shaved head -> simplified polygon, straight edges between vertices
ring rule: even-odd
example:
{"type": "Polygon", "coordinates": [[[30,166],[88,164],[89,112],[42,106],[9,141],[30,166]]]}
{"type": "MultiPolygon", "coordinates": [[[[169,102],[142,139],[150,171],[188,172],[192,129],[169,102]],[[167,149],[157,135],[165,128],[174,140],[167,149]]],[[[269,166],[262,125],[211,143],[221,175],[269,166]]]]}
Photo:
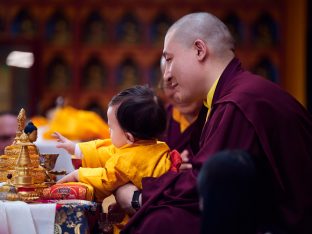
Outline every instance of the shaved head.
{"type": "Polygon", "coordinates": [[[191,47],[196,39],[200,39],[204,41],[209,47],[212,53],[219,57],[222,57],[229,53],[234,51],[234,40],[230,32],[227,27],[223,22],[213,15],[208,13],[193,13],[185,16],[180,19],[173,24],[168,30],[167,35],[171,34],[175,41],[181,42],[187,46],[191,47]]]}

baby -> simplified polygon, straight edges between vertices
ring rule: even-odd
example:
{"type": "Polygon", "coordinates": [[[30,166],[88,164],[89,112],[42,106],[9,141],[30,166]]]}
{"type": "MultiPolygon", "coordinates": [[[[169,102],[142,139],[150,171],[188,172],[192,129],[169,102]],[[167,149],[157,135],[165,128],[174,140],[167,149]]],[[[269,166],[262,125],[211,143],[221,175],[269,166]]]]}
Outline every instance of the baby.
{"type": "Polygon", "coordinates": [[[159,177],[171,168],[170,149],[166,143],[157,141],[157,139],[166,128],[166,112],[161,102],[151,89],[145,86],[135,86],[122,91],[112,98],[108,106],[107,116],[110,133],[110,139],[98,140],[75,144],[58,133],[53,134],[60,143],[56,147],[66,149],[70,154],[74,154],[82,159],[82,167],[70,173],[57,182],[60,183],[75,181],[83,182],[92,185],[95,190],[95,198],[100,201],[114,192],[119,187],[130,182],[142,190],[142,178],[147,177],[159,177]]]}

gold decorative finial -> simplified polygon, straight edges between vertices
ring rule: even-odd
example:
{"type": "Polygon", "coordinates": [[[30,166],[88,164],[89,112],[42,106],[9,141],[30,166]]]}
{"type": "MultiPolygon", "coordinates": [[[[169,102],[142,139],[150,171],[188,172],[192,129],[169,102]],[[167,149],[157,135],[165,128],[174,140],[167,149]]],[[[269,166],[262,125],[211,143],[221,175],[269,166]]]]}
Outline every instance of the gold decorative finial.
{"type": "Polygon", "coordinates": [[[22,108],[19,113],[17,118],[17,122],[18,128],[17,126],[16,136],[14,140],[13,145],[15,145],[18,141],[19,143],[19,139],[21,135],[22,134],[25,127],[26,117],[26,113],[24,109],[25,108],[22,108]]]}
{"type": "Polygon", "coordinates": [[[24,108],[22,108],[19,113],[17,118],[18,126],[18,130],[22,132],[25,127],[26,118],[26,114],[24,108]]]}

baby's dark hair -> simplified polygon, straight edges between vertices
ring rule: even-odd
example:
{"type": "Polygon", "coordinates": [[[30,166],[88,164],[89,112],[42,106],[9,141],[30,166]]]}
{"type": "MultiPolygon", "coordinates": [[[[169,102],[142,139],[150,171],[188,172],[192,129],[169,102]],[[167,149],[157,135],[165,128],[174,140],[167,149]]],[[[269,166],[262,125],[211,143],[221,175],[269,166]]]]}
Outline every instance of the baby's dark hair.
{"type": "Polygon", "coordinates": [[[149,87],[140,85],[137,85],[122,91],[113,97],[108,106],[114,106],[119,105],[116,113],[116,117],[122,129],[126,131],[131,133],[135,138],[142,139],[157,139],[164,131],[166,127],[166,112],[163,104],[161,101],[149,87]]]}

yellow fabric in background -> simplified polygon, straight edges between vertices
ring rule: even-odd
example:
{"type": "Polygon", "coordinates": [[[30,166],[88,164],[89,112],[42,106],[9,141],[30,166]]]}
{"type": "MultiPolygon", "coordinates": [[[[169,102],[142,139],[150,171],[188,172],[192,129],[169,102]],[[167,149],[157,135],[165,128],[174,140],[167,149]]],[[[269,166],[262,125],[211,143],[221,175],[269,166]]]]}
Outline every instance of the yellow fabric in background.
{"type": "Polygon", "coordinates": [[[42,116],[33,116],[35,117],[31,117],[31,120],[36,127],[39,127],[47,125],[49,123],[48,119],[42,116]]]}
{"type": "Polygon", "coordinates": [[[94,139],[105,138],[109,138],[109,130],[108,126],[102,118],[96,113],[91,111],[79,110],[69,106],[65,106],[65,107],[57,109],[54,114],[48,125],[48,130],[42,135],[46,139],[53,139],[50,135],[54,132],[59,132],[65,137],[71,140],[85,141],[94,139]]]}

